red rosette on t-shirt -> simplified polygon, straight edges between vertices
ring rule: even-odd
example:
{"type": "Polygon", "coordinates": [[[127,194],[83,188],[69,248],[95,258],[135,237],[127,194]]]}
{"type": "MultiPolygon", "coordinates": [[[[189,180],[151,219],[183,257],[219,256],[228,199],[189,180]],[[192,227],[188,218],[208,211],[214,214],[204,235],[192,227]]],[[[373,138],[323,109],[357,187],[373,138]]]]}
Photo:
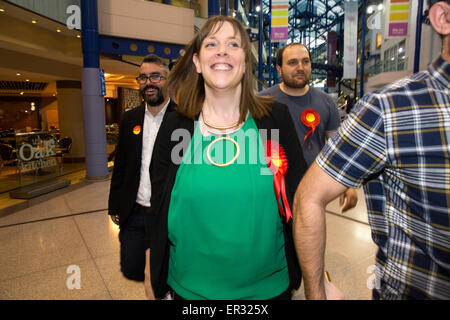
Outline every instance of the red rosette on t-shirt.
{"type": "MultiPolygon", "coordinates": [[[[320,115],[315,110],[311,109],[307,109],[305,110],[304,110],[301,116],[301,120],[303,124],[307,127],[309,127],[309,131],[307,133],[304,138],[304,142],[305,142],[307,138],[311,133],[311,137],[315,130],[315,129],[320,122],[320,115]]],[[[310,148],[310,143],[309,141],[308,148],[309,150],[310,148]]]]}
{"type": "Polygon", "coordinates": [[[278,206],[280,215],[286,218],[286,224],[292,217],[291,209],[287,200],[285,184],[285,176],[288,167],[288,163],[286,155],[283,147],[276,142],[269,140],[266,143],[266,162],[269,168],[274,175],[273,183],[278,206]],[[280,202],[280,194],[282,199],[284,207],[284,209],[280,202]]]}

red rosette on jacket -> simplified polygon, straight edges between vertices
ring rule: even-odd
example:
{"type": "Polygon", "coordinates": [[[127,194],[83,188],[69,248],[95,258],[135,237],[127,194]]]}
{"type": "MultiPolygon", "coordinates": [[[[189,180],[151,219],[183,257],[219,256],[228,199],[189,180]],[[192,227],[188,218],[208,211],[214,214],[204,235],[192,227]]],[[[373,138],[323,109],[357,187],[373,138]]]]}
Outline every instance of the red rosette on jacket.
{"type": "MultiPolygon", "coordinates": [[[[305,110],[304,110],[301,116],[301,120],[304,125],[310,128],[306,135],[305,134],[304,140],[305,142],[309,135],[314,133],[316,127],[320,122],[320,115],[315,110],[311,109],[307,109],[305,110]]],[[[308,145],[308,149],[310,149],[310,142],[308,145]]]]}
{"type": "Polygon", "coordinates": [[[283,147],[276,142],[269,140],[266,143],[266,162],[269,168],[274,175],[274,181],[273,179],[275,193],[279,210],[280,215],[286,218],[286,224],[292,217],[292,213],[289,204],[287,200],[285,184],[285,176],[288,167],[288,163],[286,155],[283,147]],[[280,194],[283,201],[284,209],[280,202],[280,194]]]}

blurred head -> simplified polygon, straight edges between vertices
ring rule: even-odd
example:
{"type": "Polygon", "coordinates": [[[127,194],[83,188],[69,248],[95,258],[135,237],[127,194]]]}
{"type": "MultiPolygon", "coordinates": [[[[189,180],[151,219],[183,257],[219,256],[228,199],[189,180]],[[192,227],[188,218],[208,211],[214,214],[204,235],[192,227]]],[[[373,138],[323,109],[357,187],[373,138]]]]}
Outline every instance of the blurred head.
{"type": "Polygon", "coordinates": [[[169,70],[167,64],[159,57],[153,54],[151,54],[144,58],[139,71],[139,75],[136,79],[139,85],[140,93],[147,105],[153,107],[157,107],[161,105],[166,99],[165,98],[166,96],[164,88],[168,74],[169,70]]]}
{"type": "Polygon", "coordinates": [[[429,0],[428,3],[429,4],[428,17],[432,26],[435,31],[441,35],[442,39],[442,57],[448,62],[450,62],[450,0],[429,0]]]}
{"type": "Polygon", "coordinates": [[[428,17],[434,30],[441,35],[442,38],[448,37],[450,33],[450,0],[428,0],[429,9],[428,10],[428,17]]]}

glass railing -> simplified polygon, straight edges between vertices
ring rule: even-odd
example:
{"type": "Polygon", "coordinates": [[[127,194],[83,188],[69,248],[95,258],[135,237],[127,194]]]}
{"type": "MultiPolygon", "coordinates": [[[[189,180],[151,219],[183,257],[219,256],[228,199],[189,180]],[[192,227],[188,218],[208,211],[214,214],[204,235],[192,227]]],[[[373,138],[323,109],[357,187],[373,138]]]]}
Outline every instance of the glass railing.
{"type": "Polygon", "coordinates": [[[408,59],[407,57],[403,57],[403,58],[391,60],[381,61],[377,61],[374,65],[369,67],[369,76],[373,76],[384,72],[391,72],[407,70],[408,66],[408,59]]]}
{"type": "Polygon", "coordinates": [[[5,0],[8,2],[33,12],[40,15],[61,23],[66,24],[68,16],[67,11],[68,7],[72,5],[77,5],[79,8],[81,5],[81,0],[5,0]]]}

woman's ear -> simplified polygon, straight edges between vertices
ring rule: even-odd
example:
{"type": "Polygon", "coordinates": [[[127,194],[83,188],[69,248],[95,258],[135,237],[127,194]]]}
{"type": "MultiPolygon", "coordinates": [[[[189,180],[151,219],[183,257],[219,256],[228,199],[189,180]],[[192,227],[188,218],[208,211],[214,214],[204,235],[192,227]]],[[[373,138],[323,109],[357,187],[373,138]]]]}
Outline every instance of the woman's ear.
{"type": "Polygon", "coordinates": [[[197,53],[194,53],[193,56],[193,62],[196,68],[197,73],[201,74],[202,73],[201,70],[199,58],[197,53]]]}
{"type": "Polygon", "coordinates": [[[429,19],[435,31],[444,36],[449,35],[450,33],[450,4],[444,1],[441,1],[434,4],[429,10],[429,19]]]}

